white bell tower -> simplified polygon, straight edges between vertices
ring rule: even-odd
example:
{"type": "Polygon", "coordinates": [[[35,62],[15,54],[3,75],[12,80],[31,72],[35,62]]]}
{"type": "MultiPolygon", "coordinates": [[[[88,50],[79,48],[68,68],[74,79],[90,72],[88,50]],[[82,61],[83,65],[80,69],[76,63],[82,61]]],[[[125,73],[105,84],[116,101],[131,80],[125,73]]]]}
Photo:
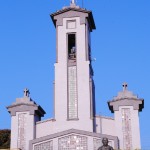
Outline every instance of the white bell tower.
{"type": "Polygon", "coordinates": [[[95,115],[95,106],[94,91],[93,72],[91,62],[91,53],[90,34],[95,27],[94,18],[93,20],[92,12],[87,10],[83,9],[76,5],[74,0],[72,0],[70,6],[66,7],[59,11],[50,15],[52,19],[56,28],[56,35],[57,39],[56,46],[56,54],[55,73],[54,98],[55,116],[56,122],[61,123],[65,123],[66,127],[70,126],[70,128],[83,129],[89,131],[93,131],[93,118],[95,115]]]}

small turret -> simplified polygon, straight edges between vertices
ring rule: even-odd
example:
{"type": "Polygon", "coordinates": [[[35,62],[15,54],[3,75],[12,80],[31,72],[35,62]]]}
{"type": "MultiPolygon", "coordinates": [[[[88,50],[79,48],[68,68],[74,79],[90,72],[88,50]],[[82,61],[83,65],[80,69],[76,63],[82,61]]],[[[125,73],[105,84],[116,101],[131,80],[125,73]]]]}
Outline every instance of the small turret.
{"type": "Polygon", "coordinates": [[[15,102],[11,105],[7,107],[8,111],[11,115],[11,148],[14,149],[19,148],[22,150],[29,150],[29,141],[34,139],[36,135],[35,130],[35,126],[36,122],[41,120],[41,117],[43,117],[45,113],[41,106],[37,105],[29,96],[30,93],[28,89],[26,88],[24,91],[24,96],[21,98],[17,98],[15,102]]]}
{"type": "Polygon", "coordinates": [[[144,108],[144,100],[139,98],[127,89],[127,83],[123,83],[123,91],[119,92],[118,95],[119,96],[114,97],[113,100],[109,101],[108,104],[109,108],[114,115],[115,123],[116,135],[118,136],[120,145],[120,149],[139,149],[141,148],[140,139],[139,117],[138,113],[144,108]]]}

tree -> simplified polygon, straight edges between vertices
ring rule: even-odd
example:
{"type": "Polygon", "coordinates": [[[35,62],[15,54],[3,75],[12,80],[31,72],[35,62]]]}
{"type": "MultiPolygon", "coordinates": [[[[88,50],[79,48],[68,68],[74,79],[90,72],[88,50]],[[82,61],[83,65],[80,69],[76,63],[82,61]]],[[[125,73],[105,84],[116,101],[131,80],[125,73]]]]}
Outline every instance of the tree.
{"type": "Polygon", "coordinates": [[[8,129],[3,129],[5,130],[0,130],[0,149],[3,148],[10,148],[10,139],[11,131],[8,129]]]}

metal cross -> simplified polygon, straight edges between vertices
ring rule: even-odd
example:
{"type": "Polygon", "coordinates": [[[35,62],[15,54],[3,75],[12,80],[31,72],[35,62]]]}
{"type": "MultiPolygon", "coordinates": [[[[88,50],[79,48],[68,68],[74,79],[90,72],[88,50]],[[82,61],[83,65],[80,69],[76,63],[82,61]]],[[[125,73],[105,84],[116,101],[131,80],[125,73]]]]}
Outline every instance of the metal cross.
{"type": "Polygon", "coordinates": [[[24,91],[24,97],[29,97],[29,93],[30,95],[29,89],[25,88],[24,91]]]}
{"type": "Polygon", "coordinates": [[[125,82],[121,85],[123,86],[123,91],[126,91],[127,89],[128,84],[125,82]]]}

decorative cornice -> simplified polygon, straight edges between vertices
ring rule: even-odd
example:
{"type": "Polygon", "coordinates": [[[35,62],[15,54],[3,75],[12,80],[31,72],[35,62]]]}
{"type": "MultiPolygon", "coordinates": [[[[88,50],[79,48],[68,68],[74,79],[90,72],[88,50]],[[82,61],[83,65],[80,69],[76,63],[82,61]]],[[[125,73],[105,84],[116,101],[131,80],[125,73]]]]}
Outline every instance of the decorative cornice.
{"type": "Polygon", "coordinates": [[[128,86],[128,85],[125,81],[122,86],[123,86],[123,91],[119,92],[117,96],[112,99],[114,100],[108,101],[109,110],[110,109],[113,114],[115,110],[116,111],[119,111],[119,107],[122,106],[133,106],[133,109],[136,110],[142,111],[142,110],[144,107],[144,99],[138,98],[138,96],[133,94],[134,93],[130,91],[129,92],[127,88],[128,86]]]}
{"type": "Polygon", "coordinates": [[[144,107],[144,99],[140,99],[126,98],[120,98],[120,99],[109,101],[108,102],[108,106],[112,113],[114,113],[114,111],[119,111],[119,107],[122,106],[133,106],[133,109],[136,110],[142,111],[142,110],[144,107]]]}
{"type": "Polygon", "coordinates": [[[53,118],[49,118],[51,119],[48,119],[36,122],[36,124],[41,124],[47,122],[55,122],[57,120],[53,118]]]}
{"type": "Polygon", "coordinates": [[[111,120],[115,120],[113,119],[115,118],[106,116],[96,115],[95,118],[102,118],[111,120]]]}
{"type": "Polygon", "coordinates": [[[27,97],[22,97],[24,98],[18,98],[15,100],[17,101],[12,104],[12,105],[5,107],[9,110],[8,111],[11,115],[12,116],[16,116],[16,112],[20,112],[29,111],[30,115],[35,115],[35,114],[41,117],[44,116],[45,112],[41,106],[36,104],[31,98],[27,97]]]}
{"type": "Polygon", "coordinates": [[[92,32],[93,29],[96,29],[95,23],[93,17],[92,12],[85,9],[80,8],[76,7],[67,7],[63,9],[51,14],[52,15],[50,15],[52,19],[55,26],[58,25],[63,25],[63,18],[68,17],[80,17],[81,19],[81,24],[85,24],[85,18],[89,18],[88,19],[89,24],[92,32]]]}

